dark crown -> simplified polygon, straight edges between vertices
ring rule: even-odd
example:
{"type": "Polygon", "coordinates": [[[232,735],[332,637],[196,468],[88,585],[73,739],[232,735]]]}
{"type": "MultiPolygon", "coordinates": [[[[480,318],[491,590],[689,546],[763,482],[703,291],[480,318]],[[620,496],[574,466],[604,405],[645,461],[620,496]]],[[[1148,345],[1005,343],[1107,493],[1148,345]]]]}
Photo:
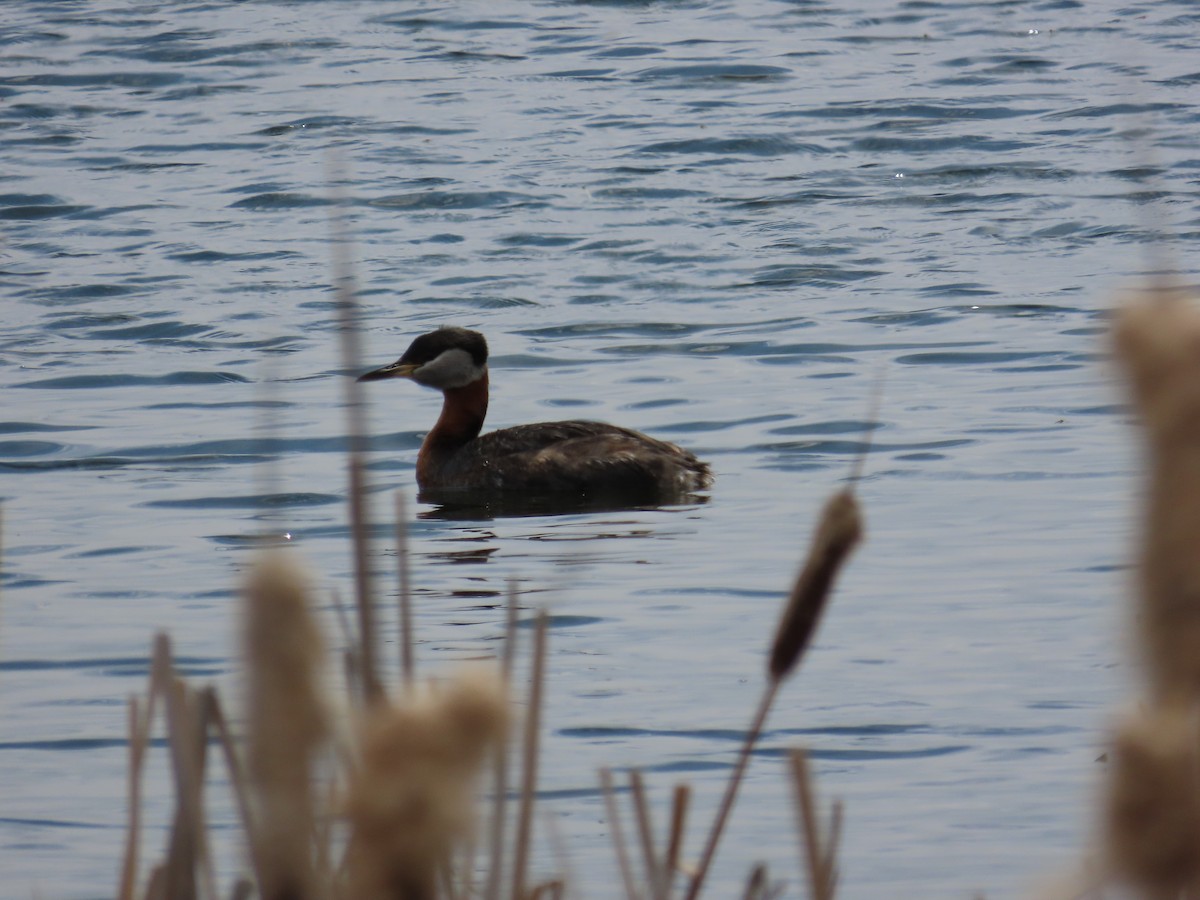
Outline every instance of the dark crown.
{"type": "Polygon", "coordinates": [[[469,353],[474,363],[480,367],[486,364],[488,356],[488,348],[484,336],[479,332],[455,326],[444,326],[435,331],[424,334],[415,339],[399,360],[399,364],[409,364],[422,365],[432,361],[445,351],[459,349],[469,353]]]}

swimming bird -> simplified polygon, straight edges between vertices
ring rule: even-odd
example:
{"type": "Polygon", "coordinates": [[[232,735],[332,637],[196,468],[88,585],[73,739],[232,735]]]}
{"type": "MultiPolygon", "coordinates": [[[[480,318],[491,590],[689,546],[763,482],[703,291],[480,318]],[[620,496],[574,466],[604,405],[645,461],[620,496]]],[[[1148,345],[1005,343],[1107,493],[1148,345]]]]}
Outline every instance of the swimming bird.
{"type": "Polygon", "coordinates": [[[420,447],[415,474],[421,492],[461,491],[488,494],[518,492],[528,496],[550,494],[595,499],[618,499],[654,503],[683,499],[691,492],[709,486],[713,477],[709,466],[684,449],[627,428],[591,421],[546,422],[505,428],[480,436],[489,402],[488,346],[482,333],[460,327],[444,327],[417,337],[397,361],[360,375],[360,382],[402,377],[443,392],[441,416],[420,447]]]}

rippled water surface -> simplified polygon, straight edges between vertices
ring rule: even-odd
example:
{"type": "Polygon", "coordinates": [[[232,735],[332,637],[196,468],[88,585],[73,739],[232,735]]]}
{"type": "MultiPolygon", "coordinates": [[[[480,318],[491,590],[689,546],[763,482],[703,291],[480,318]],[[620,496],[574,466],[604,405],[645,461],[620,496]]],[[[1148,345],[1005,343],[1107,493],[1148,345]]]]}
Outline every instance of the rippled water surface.
{"type": "MultiPolygon", "coordinates": [[[[844,897],[1019,896],[1039,874],[1068,863],[1090,836],[1087,806],[1107,711],[1129,691],[1118,629],[1133,508],[1134,437],[1104,358],[1105,319],[1116,288],[1149,269],[1196,275],[1200,18],[1192,2],[451,2],[12,2],[0,23],[1,494],[5,497],[0,762],[0,854],[5,896],[111,897],[124,825],[125,697],[143,687],[152,632],[169,629],[187,674],[231,688],[236,667],[236,582],[258,531],[286,531],[325,589],[350,593],[342,396],[331,274],[330,175],[346,198],[366,324],[364,368],[394,359],[414,335],[442,323],[480,327],[493,345],[491,426],[562,417],[610,419],[692,447],[719,473],[708,503],[663,509],[461,520],[419,504],[412,533],[421,660],[429,673],[494,651],[506,578],[522,577],[524,616],[543,603],[554,616],[543,785],[584,897],[612,896],[615,880],[594,770],[602,764],[645,767],[661,823],[671,785],[684,778],[696,788],[693,854],[760,690],[766,642],[820,502],[867,451],[861,493],[870,529],[801,674],[784,691],[716,866],[720,897],[760,858],[800,893],[782,750],[799,743],[812,749],[823,795],[845,798],[844,897]],[[881,371],[886,379],[877,428],[869,428],[871,393],[881,371]]],[[[378,569],[394,568],[386,497],[413,489],[415,452],[440,399],[408,383],[370,385],[378,569]]],[[[147,850],[161,847],[168,807],[160,770],[148,814],[147,850]]],[[[228,798],[214,791],[218,844],[228,865],[235,838],[228,798]]]]}

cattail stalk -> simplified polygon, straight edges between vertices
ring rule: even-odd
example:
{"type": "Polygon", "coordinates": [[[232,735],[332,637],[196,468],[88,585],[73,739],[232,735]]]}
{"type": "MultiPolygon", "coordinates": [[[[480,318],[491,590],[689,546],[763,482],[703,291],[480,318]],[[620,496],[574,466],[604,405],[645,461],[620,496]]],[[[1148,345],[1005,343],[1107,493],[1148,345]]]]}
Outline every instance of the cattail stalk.
{"type": "MultiPolygon", "coordinates": [[[[253,817],[252,806],[245,770],[217,692],[210,688],[205,695],[207,706],[207,718],[222,750],[229,781],[232,787],[243,830],[252,847],[258,842],[258,831],[253,817]]],[[[255,872],[260,878],[262,873],[255,872]]],[[[258,861],[252,859],[255,865],[258,861]]]]}
{"type": "Polygon", "coordinates": [[[664,873],[665,877],[664,896],[669,899],[673,890],[675,876],[679,867],[691,790],[687,783],[676,784],[674,791],[671,814],[670,829],[668,835],[666,855],[664,861],[664,873]]]}
{"type": "MultiPolygon", "coordinates": [[[[122,900],[135,900],[140,839],[141,785],[144,758],[149,745],[149,737],[159,697],[165,697],[165,691],[172,677],[170,642],[166,634],[156,634],[152,647],[150,671],[144,708],[136,697],[131,697],[129,709],[130,755],[128,796],[129,800],[128,827],[118,897],[122,900]]],[[[145,897],[151,897],[149,881],[145,897]]]]}
{"type": "Polygon", "coordinates": [[[548,620],[545,610],[540,610],[536,617],[530,690],[523,738],[521,798],[518,816],[511,895],[514,900],[521,900],[524,896],[528,862],[531,850],[533,817],[537,787],[540,732],[548,620]]]}
{"type": "Polygon", "coordinates": [[[606,812],[609,823],[610,835],[614,848],[627,900],[638,900],[639,894],[636,889],[616,798],[615,787],[611,769],[605,767],[598,770],[606,812]]]}
{"type": "MultiPolygon", "coordinates": [[[[357,613],[363,695],[368,704],[383,699],[383,688],[378,672],[377,636],[373,600],[372,572],[370,568],[369,509],[365,472],[367,417],[361,387],[354,377],[345,377],[344,382],[344,401],[347,415],[349,512],[353,546],[357,613]]],[[[356,286],[346,233],[344,206],[345,198],[339,192],[335,197],[336,210],[330,221],[331,230],[335,295],[338,314],[342,366],[348,372],[360,365],[362,354],[358,324],[359,312],[356,286]]],[[[340,166],[330,163],[331,180],[341,175],[340,166]]]]}
{"type": "Polygon", "coordinates": [[[756,712],[747,732],[685,899],[696,900],[715,856],[718,845],[755,745],[763,730],[773,702],[784,679],[797,668],[815,633],[831,594],[837,576],[863,535],[862,521],[857,501],[852,490],[845,488],[832,495],[824,507],[805,562],[794,584],[775,635],[768,663],[767,680],[756,712]]]}
{"type": "Polygon", "coordinates": [[[653,836],[653,828],[642,775],[636,768],[629,771],[630,791],[634,809],[639,841],[642,849],[644,869],[652,898],[662,900],[665,888],[662,868],[656,852],[653,836]]]}
{"type": "Polygon", "coordinates": [[[413,625],[410,560],[406,503],[403,492],[397,491],[395,495],[395,534],[398,576],[398,596],[400,661],[401,665],[402,682],[407,689],[411,689],[414,683],[415,673],[415,642],[413,625]]]}
{"type": "MultiPolygon", "coordinates": [[[[506,740],[497,743],[493,759],[493,797],[489,835],[489,856],[488,877],[484,894],[485,900],[499,900],[505,865],[505,841],[509,764],[509,746],[506,740]]],[[[501,675],[507,690],[511,690],[512,672],[517,646],[518,591],[516,578],[509,578],[506,589],[506,613],[504,639],[501,654],[501,675]]]]}
{"type": "Polygon", "coordinates": [[[175,787],[176,807],[165,868],[165,886],[169,896],[178,900],[192,900],[201,896],[216,900],[215,885],[207,852],[206,827],[202,800],[206,759],[207,731],[199,699],[183,680],[173,676],[166,692],[167,735],[175,787]],[[197,876],[201,878],[201,886],[197,886],[197,876]]]}
{"type": "Polygon", "coordinates": [[[841,806],[836,803],[833,809],[833,817],[827,838],[822,836],[817,817],[815,795],[806,753],[800,749],[792,749],[789,754],[799,825],[812,900],[833,900],[836,876],[835,867],[837,844],[840,836],[841,806]]]}
{"type": "Polygon", "coordinates": [[[694,900],[698,897],[714,857],[727,820],[734,806],[738,790],[758,738],[762,730],[779,685],[779,681],[771,680],[766,686],[751,724],[742,743],[734,768],[726,784],[726,788],[698,864],[685,897],[689,900],[694,900]]]}
{"type": "Polygon", "coordinates": [[[530,893],[529,900],[561,900],[565,895],[566,885],[560,878],[538,884],[530,893]]]}
{"type": "Polygon", "coordinates": [[[256,833],[250,835],[263,900],[302,900],[315,894],[310,848],[316,814],[311,770],[329,732],[328,714],[321,686],[325,658],[322,638],[308,608],[307,580],[281,551],[263,555],[247,580],[244,590],[244,654],[246,663],[247,773],[255,803],[256,833]]]}
{"type": "Polygon", "coordinates": [[[129,763],[128,772],[128,814],[126,840],[118,896],[120,900],[134,900],[138,863],[138,853],[140,841],[141,799],[143,764],[148,742],[149,716],[142,716],[142,705],[136,695],[129,699],[128,712],[129,763]]]}
{"type": "Polygon", "coordinates": [[[743,900],[761,900],[766,895],[768,886],[768,873],[766,865],[760,862],[753,867],[747,879],[746,887],[743,894],[743,900]]]}

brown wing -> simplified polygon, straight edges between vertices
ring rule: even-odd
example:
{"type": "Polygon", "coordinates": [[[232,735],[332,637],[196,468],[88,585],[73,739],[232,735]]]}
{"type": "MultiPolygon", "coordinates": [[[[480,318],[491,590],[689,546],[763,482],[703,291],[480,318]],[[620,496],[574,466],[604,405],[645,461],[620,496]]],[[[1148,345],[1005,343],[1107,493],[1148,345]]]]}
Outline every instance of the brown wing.
{"type": "Polygon", "coordinates": [[[708,485],[712,477],[708,467],[693,455],[671,443],[659,441],[630,429],[591,421],[566,421],[518,426],[490,433],[472,442],[453,467],[485,474],[486,487],[504,491],[567,492],[592,496],[611,495],[657,498],[676,496],[708,485]]]}

